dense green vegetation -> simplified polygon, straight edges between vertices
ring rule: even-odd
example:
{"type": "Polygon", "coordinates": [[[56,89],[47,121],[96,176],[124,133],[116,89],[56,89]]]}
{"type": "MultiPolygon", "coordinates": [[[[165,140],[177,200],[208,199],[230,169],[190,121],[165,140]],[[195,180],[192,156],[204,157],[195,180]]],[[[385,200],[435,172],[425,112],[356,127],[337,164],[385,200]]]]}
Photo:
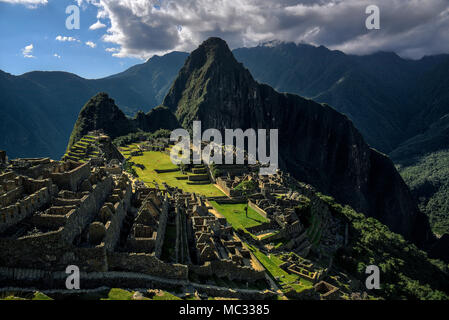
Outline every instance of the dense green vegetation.
{"type": "Polygon", "coordinates": [[[170,131],[165,129],[161,129],[154,132],[147,132],[141,131],[130,133],[124,136],[117,137],[113,142],[116,146],[121,147],[123,147],[129,145],[133,143],[142,141],[146,140],[150,140],[160,138],[169,138],[170,136],[170,131]]]}
{"type": "MultiPolygon", "coordinates": [[[[155,132],[161,129],[174,130],[180,126],[175,116],[167,107],[161,106],[156,107],[146,114],[139,111],[133,119],[126,117],[122,110],[118,108],[113,99],[111,99],[107,93],[98,93],[87,102],[81,110],[70,137],[68,147],[70,147],[91,131],[97,130],[101,130],[113,139],[124,136],[128,136],[129,140],[134,137],[130,134],[137,132],[155,132]]],[[[159,132],[158,135],[167,135],[167,132],[159,132]]]]}
{"type": "Polygon", "coordinates": [[[114,100],[109,97],[107,93],[99,93],[91,98],[83,107],[74,126],[69,140],[68,147],[69,148],[81,139],[85,135],[94,130],[102,130],[113,139],[119,136],[125,135],[135,130],[132,123],[116,105],[114,100]]]}
{"type": "Polygon", "coordinates": [[[125,161],[123,165],[123,170],[129,173],[134,177],[136,177],[138,176],[135,169],[134,168],[135,163],[131,161],[125,161]]]}
{"type": "Polygon", "coordinates": [[[427,214],[433,231],[438,235],[449,233],[449,150],[445,150],[429,154],[421,158],[413,164],[408,166],[398,166],[399,171],[402,176],[416,198],[418,202],[420,210],[427,214]]]}
{"type": "Polygon", "coordinates": [[[374,218],[368,218],[361,214],[356,212],[348,206],[342,206],[336,203],[332,197],[320,195],[329,205],[334,214],[340,216],[350,224],[350,241],[348,247],[338,250],[335,263],[344,270],[360,279],[364,284],[366,266],[373,264],[379,266],[381,273],[381,289],[372,293],[388,299],[448,299],[449,281],[448,266],[438,260],[429,259],[426,253],[407,241],[401,236],[392,232],[384,225],[374,218]]]}

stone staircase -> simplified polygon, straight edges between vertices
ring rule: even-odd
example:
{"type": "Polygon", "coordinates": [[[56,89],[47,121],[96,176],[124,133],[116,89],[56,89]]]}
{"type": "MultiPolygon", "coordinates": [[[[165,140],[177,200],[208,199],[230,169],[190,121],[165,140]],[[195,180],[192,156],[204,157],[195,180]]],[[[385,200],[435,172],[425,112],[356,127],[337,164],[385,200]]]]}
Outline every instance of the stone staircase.
{"type": "Polygon", "coordinates": [[[197,185],[208,184],[211,182],[209,176],[207,172],[207,167],[203,164],[199,164],[201,165],[194,165],[192,169],[191,170],[191,174],[188,175],[188,180],[187,184],[192,185],[197,185]]]}

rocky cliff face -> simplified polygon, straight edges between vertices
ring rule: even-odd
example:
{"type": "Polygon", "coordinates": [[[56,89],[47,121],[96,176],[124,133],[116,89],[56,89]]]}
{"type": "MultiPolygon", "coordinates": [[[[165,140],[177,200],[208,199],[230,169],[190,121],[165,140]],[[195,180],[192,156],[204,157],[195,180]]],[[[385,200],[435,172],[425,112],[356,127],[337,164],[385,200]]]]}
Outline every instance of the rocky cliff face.
{"type": "Polygon", "coordinates": [[[217,38],[211,38],[205,42],[189,56],[165,99],[163,104],[175,113],[182,126],[190,128],[193,120],[201,120],[203,130],[208,128],[229,129],[279,129],[279,159],[282,169],[287,170],[297,178],[313,185],[322,192],[333,195],[338,202],[351,205],[357,210],[379,219],[393,230],[418,243],[423,243],[431,234],[426,218],[418,210],[407,187],[399,175],[388,157],[370,148],[348,118],[326,105],[319,104],[296,95],[279,93],[270,87],[256,82],[247,69],[237,62],[225,42],[217,38]]]}

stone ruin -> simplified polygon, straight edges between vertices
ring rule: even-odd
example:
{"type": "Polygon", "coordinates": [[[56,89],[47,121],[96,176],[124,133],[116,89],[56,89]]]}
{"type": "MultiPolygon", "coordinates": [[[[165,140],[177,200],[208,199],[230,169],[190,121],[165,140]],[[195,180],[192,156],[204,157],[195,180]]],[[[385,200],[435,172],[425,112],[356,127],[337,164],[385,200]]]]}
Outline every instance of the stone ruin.
{"type": "Polygon", "coordinates": [[[184,193],[179,189],[166,186],[166,190],[162,191],[157,188],[149,188],[137,190],[137,199],[142,203],[131,228],[123,249],[129,252],[143,252],[154,255],[165,262],[186,265],[190,273],[202,276],[209,276],[216,274],[229,279],[237,279],[251,282],[265,279],[262,271],[253,269],[251,261],[253,257],[234,233],[232,228],[225,219],[214,216],[206,205],[204,199],[196,194],[184,193]]]}
{"type": "Polygon", "coordinates": [[[151,139],[146,141],[142,144],[140,145],[140,149],[143,151],[163,151],[167,149],[169,147],[175,143],[169,140],[169,138],[154,138],[156,139],[151,139]]]}
{"type": "MultiPolygon", "coordinates": [[[[92,162],[82,163],[71,161],[54,161],[46,158],[32,159],[14,159],[0,174],[0,276],[0,285],[35,285],[48,288],[64,285],[61,279],[68,265],[77,265],[87,278],[98,272],[104,273],[102,279],[126,287],[127,273],[148,275],[161,279],[188,281],[190,275],[209,278],[214,276],[249,282],[265,281],[265,272],[253,267],[252,256],[224,219],[215,217],[209,210],[203,198],[168,186],[164,190],[149,188],[142,184],[133,184],[118,165],[99,166],[92,162]]],[[[88,284],[92,286],[104,284],[96,280],[88,284]]]]}
{"type": "MultiPolygon", "coordinates": [[[[192,277],[207,278],[215,277],[243,281],[249,283],[266,282],[266,271],[257,267],[257,262],[252,254],[224,218],[215,215],[206,204],[205,198],[164,184],[164,189],[147,187],[140,181],[131,182],[119,161],[97,162],[54,161],[46,158],[3,160],[0,175],[0,281],[0,285],[35,284],[46,287],[54,287],[68,265],[78,265],[87,278],[98,271],[103,274],[102,278],[125,287],[131,274],[136,274],[179,281],[189,281],[192,277]]],[[[258,184],[255,192],[249,196],[249,205],[270,221],[248,230],[254,234],[275,231],[271,236],[258,240],[262,247],[282,238],[289,239],[284,245],[275,250],[279,252],[295,252],[301,256],[307,256],[311,246],[302,219],[302,213],[296,209],[304,200],[296,193],[287,190],[289,176],[282,173],[267,178],[250,171],[242,175],[228,175],[221,178],[230,190],[243,181],[253,179],[258,184]]],[[[315,281],[319,276],[305,260],[289,259],[281,268],[291,273],[295,273],[315,281]]],[[[104,284],[93,281],[91,286],[104,284]]],[[[320,207],[312,210],[325,210],[320,207]]]]}
{"type": "Polygon", "coordinates": [[[305,278],[313,282],[319,277],[319,273],[316,271],[314,266],[312,262],[297,255],[293,253],[288,254],[284,254],[283,257],[285,262],[279,266],[283,269],[289,273],[291,273],[299,275],[303,278],[305,278]]]}
{"type": "MultiPolygon", "coordinates": [[[[130,182],[125,174],[119,177],[110,175],[101,167],[92,168],[88,162],[83,164],[72,162],[44,161],[37,164],[41,169],[38,180],[18,173],[14,164],[10,167],[11,171],[3,172],[0,176],[1,185],[0,230],[0,246],[2,250],[0,265],[11,267],[26,267],[31,265],[35,267],[56,269],[71,260],[67,257],[74,257],[74,264],[92,248],[101,246],[106,250],[113,250],[117,241],[123,219],[129,209],[132,193],[130,182]],[[81,249],[77,259],[74,252],[81,249]],[[103,214],[107,207],[110,215],[103,214]],[[81,252],[83,247],[87,252],[81,252]]],[[[34,159],[31,164],[19,167],[21,174],[25,168],[35,176],[34,159]]],[[[85,269],[94,268],[95,263],[84,260],[85,269]]],[[[17,161],[22,164],[28,160],[17,161]]]]}

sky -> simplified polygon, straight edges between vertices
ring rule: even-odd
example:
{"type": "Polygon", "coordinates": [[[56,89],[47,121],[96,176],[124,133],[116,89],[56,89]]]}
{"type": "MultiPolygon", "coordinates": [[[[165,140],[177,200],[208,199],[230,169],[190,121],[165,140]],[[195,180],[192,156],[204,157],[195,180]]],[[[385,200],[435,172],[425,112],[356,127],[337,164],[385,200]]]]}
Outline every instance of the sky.
{"type": "Polygon", "coordinates": [[[190,52],[210,36],[217,36],[226,40],[231,48],[248,47],[273,40],[320,45],[352,54],[368,54],[379,51],[393,51],[405,58],[418,59],[426,55],[449,53],[449,0],[0,0],[0,69],[16,75],[35,70],[56,70],[72,72],[86,78],[99,78],[119,72],[144,61],[156,54],[161,55],[175,50],[190,52]],[[379,7],[380,29],[367,30],[365,21],[371,15],[365,11],[370,4],[379,7]],[[67,29],[65,20],[71,15],[65,12],[69,5],[76,5],[80,12],[80,29],[67,29]]]}

